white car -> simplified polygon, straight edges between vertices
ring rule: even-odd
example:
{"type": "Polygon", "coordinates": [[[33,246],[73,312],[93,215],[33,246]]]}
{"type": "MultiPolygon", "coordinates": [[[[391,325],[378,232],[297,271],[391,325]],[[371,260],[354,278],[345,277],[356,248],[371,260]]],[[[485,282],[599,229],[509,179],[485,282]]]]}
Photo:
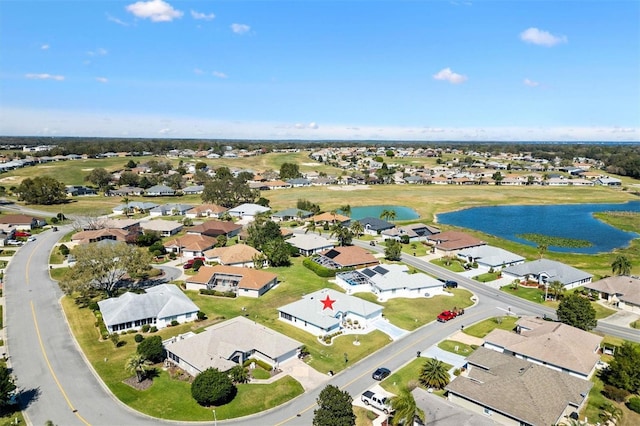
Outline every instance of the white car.
{"type": "Polygon", "coordinates": [[[35,236],[31,236],[27,238],[27,242],[29,242],[36,241],[36,237],[35,236]]]}

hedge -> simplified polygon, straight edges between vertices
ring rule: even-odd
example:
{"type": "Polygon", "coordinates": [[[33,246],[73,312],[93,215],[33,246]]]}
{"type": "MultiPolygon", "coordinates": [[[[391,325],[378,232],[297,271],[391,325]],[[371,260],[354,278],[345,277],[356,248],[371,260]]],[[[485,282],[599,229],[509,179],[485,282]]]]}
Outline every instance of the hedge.
{"type": "Polygon", "coordinates": [[[322,278],[331,278],[335,277],[337,273],[354,270],[356,268],[348,267],[336,269],[327,268],[323,266],[312,260],[312,258],[307,258],[303,260],[303,266],[312,271],[317,275],[322,278]]]}
{"type": "Polygon", "coordinates": [[[232,291],[223,292],[215,290],[207,289],[200,289],[199,292],[202,295],[206,295],[222,297],[234,298],[238,297],[236,293],[232,291]]]}

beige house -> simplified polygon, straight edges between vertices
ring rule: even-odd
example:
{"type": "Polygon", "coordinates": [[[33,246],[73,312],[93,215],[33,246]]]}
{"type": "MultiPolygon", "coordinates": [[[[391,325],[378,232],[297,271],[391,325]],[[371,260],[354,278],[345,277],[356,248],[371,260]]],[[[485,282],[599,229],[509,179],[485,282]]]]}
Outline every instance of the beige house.
{"type": "Polygon", "coordinates": [[[461,250],[467,249],[484,245],[487,243],[469,234],[459,231],[446,231],[426,236],[427,242],[433,246],[436,253],[447,256],[456,255],[461,250]]]}
{"type": "Polygon", "coordinates": [[[187,290],[198,290],[202,289],[215,290],[225,292],[229,291],[234,292],[239,296],[252,297],[258,297],[262,295],[277,284],[277,275],[269,272],[248,268],[241,268],[233,266],[216,265],[212,267],[208,266],[204,266],[199,269],[197,274],[191,277],[186,280],[186,286],[187,290]]]}
{"type": "MultiPolygon", "coordinates": [[[[254,260],[258,258],[257,257],[262,255],[262,253],[249,245],[241,244],[237,244],[227,247],[218,247],[203,252],[207,262],[215,262],[227,266],[255,268],[254,260]]],[[[267,262],[264,260],[263,264],[267,262]]]]}
{"type": "Polygon", "coordinates": [[[211,249],[217,244],[217,238],[195,234],[186,234],[181,237],[171,240],[163,244],[163,245],[168,252],[173,252],[184,256],[188,258],[199,257],[204,256],[204,251],[211,249]]]}
{"type": "Polygon", "coordinates": [[[196,206],[192,208],[186,212],[186,217],[191,218],[198,218],[202,217],[211,218],[217,218],[221,216],[225,212],[229,209],[215,204],[201,204],[203,205],[196,206]]]}
{"type": "Polygon", "coordinates": [[[593,282],[586,284],[584,288],[597,292],[600,299],[606,300],[612,305],[620,309],[636,313],[640,313],[640,278],[622,275],[609,277],[593,282]]]}

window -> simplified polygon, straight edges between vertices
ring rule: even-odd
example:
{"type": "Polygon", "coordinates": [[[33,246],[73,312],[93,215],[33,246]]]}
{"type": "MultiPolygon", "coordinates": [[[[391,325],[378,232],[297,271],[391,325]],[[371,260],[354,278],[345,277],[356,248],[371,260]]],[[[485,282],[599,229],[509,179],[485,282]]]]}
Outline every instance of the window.
{"type": "Polygon", "coordinates": [[[293,317],[292,316],[292,315],[282,312],[281,313],[281,318],[291,321],[293,317]]]}

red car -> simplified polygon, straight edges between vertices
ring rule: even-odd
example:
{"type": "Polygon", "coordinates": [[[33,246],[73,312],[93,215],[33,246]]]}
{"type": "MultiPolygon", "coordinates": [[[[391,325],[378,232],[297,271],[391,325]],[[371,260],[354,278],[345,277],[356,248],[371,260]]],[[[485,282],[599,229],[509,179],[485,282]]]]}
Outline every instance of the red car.
{"type": "Polygon", "coordinates": [[[183,265],[183,269],[188,269],[192,268],[196,260],[200,260],[204,263],[205,262],[205,258],[203,257],[195,257],[197,258],[190,259],[186,261],[183,265]]]}
{"type": "Polygon", "coordinates": [[[446,322],[450,320],[455,318],[457,315],[455,312],[447,310],[438,315],[437,320],[437,321],[442,322],[446,322]]]}
{"type": "Polygon", "coordinates": [[[24,237],[24,238],[32,236],[31,235],[31,233],[27,231],[16,231],[15,233],[15,237],[24,237]]]}

